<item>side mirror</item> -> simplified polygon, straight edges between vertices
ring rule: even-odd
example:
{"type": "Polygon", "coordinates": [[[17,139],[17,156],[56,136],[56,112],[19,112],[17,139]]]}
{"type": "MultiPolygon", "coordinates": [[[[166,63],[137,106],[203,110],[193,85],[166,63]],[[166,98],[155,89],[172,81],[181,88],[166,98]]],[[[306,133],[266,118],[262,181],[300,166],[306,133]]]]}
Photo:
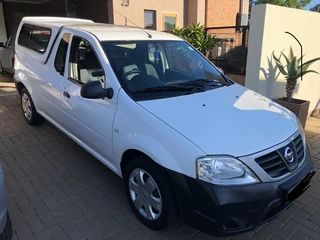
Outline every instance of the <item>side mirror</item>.
{"type": "Polygon", "coordinates": [[[110,99],[113,97],[114,92],[112,88],[110,88],[106,89],[102,88],[101,83],[100,81],[90,81],[92,82],[88,82],[82,85],[80,92],[80,94],[83,98],[94,99],[105,98],[106,96],[109,100],[110,99]]]}
{"type": "Polygon", "coordinates": [[[4,48],[5,46],[3,42],[0,42],[0,47],[4,48]]]}
{"type": "Polygon", "coordinates": [[[223,75],[224,73],[224,72],[222,68],[218,67],[217,68],[223,75]]]}

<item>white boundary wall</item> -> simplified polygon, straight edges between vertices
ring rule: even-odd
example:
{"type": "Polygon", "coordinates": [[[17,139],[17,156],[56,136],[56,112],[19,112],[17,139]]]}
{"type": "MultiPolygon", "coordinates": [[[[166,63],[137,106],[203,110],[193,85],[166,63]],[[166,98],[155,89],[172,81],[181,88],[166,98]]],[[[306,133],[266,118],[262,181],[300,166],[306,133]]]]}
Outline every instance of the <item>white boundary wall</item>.
{"type": "MultiPolygon", "coordinates": [[[[245,86],[270,98],[285,97],[285,79],[283,75],[279,74],[279,70],[275,71],[276,67],[272,57],[272,52],[275,51],[276,56],[280,57],[280,53],[283,49],[287,55],[292,45],[295,55],[300,57],[300,47],[296,40],[290,35],[285,33],[287,31],[295,35],[302,43],[305,56],[303,61],[307,61],[320,56],[320,13],[316,13],[308,11],[282,7],[271,5],[259,5],[253,7],[251,13],[248,55],[245,86]]],[[[302,81],[298,80],[298,84],[294,93],[294,97],[311,101],[309,113],[316,109],[320,109],[320,75],[311,73],[304,76],[302,81]]],[[[320,72],[320,61],[313,64],[310,69],[320,72]]]]}

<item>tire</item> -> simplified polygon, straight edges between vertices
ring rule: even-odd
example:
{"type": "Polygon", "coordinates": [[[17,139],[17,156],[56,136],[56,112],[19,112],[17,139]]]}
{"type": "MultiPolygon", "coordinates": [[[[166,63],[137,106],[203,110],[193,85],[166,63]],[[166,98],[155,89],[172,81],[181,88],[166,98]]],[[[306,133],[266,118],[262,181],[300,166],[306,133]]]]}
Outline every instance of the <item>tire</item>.
{"type": "Polygon", "coordinates": [[[31,125],[37,125],[41,124],[44,120],[42,116],[38,114],[38,113],[35,108],[34,104],[30,95],[26,88],[23,88],[21,91],[21,107],[23,115],[27,123],[31,125]]]}
{"type": "Polygon", "coordinates": [[[11,240],[12,238],[12,226],[11,221],[8,213],[7,215],[7,220],[6,225],[3,231],[0,236],[0,240],[11,240]]]}
{"type": "Polygon", "coordinates": [[[175,202],[166,179],[162,173],[160,168],[149,158],[145,156],[138,156],[130,160],[124,171],[124,181],[126,194],[130,205],[137,218],[146,226],[154,230],[160,230],[165,229],[168,225],[170,223],[177,219],[177,215],[175,202]],[[152,208],[150,204],[151,197],[156,201],[152,201],[152,208]],[[140,176],[142,176],[139,181],[136,178],[140,176]],[[146,211],[147,208],[151,211],[146,211]],[[156,189],[153,191],[149,189],[151,189],[156,189]]]}

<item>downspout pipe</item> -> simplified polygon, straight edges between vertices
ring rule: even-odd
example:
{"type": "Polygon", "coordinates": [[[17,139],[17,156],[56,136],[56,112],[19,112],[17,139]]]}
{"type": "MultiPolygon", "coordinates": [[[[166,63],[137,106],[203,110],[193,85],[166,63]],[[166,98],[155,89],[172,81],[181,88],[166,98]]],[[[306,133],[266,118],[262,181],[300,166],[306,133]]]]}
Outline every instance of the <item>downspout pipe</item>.
{"type": "Polygon", "coordinates": [[[245,10],[245,0],[240,0],[241,2],[241,4],[240,13],[243,14],[245,10]]]}

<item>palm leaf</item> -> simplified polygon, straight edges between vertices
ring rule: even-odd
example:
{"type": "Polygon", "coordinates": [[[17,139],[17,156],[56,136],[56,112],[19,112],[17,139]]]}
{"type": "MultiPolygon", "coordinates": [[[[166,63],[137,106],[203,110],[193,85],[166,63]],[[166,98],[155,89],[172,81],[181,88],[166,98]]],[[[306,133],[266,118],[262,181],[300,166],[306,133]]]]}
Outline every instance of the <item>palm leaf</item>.
{"type": "Polygon", "coordinates": [[[290,57],[289,58],[291,62],[295,56],[294,57],[294,53],[292,48],[290,45],[290,57]]]}
{"type": "Polygon", "coordinates": [[[296,57],[293,57],[293,58],[289,64],[287,68],[288,68],[288,75],[291,76],[296,76],[298,71],[297,66],[297,61],[296,57]]]}
{"type": "Polygon", "coordinates": [[[282,74],[285,75],[287,75],[287,73],[283,65],[280,60],[280,59],[275,56],[274,51],[273,53],[273,57],[277,66],[282,74]]]}
{"type": "Polygon", "coordinates": [[[316,71],[312,70],[308,70],[308,71],[303,72],[302,76],[308,73],[313,73],[320,74],[316,71]]]}
{"type": "Polygon", "coordinates": [[[320,57],[316,58],[315,58],[308,61],[302,64],[301,67],[305,72],[311,65],[312,64],[317,61],[320,60],[320,57]]]}
{"type": "Polygon", "coordinates": [[[305,54],[297,60],[297,62],[298,66],[299,66],[303,57],[305,57],[305,54]]]}
{"type": "Polygon", "coordinates": [[[282,52],[282,57],[283,55],[287,63],[287,67],[290,63],[290,61],[288,57],[283,53],[282,52]]]}

